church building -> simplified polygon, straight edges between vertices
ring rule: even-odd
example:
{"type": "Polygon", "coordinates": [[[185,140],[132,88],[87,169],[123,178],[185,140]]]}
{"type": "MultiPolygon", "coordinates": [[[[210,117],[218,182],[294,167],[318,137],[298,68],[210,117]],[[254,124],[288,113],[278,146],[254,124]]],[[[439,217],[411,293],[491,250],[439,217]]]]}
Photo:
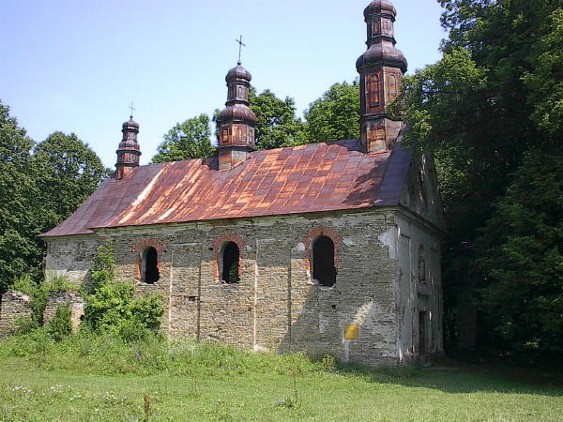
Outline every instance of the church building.
{"type": "Polygon", "coordinates": [[[373,0],[364,11],[367,33],[367,49],[355,63],[360,76],[361,139],[328,140],[319,143],[257,151],[255,141],[256,118],[247,99],[252,75],[240,64],[227,72],[227,100],[220,116],[218,156],[210,159],[197,159],[140,166],[139,126],[132,118],[123,124],[114,176],[104,181],[85,203],[64,222],[41,236],[48,246],[46,277],[66,276],[76,283],[86,282],[98,246],[109,240],[114,243],[117,279],[134,281],[138,293],[161,291],[166,309],[160,328],[171,337],[191,337],[203,341],[218,341],[249,349],[282,352],[302,351],[313,356],[328,354],[342,361],[373,365],[410,363],[442,354],[442,295],[440,273],[440,244],[442,212],[431,158],[400,147],[405,125],[388,117],[387,107],[397,95],[408,62],[395,46],[394,27],[396,11],[389,0],[373,0]]]}

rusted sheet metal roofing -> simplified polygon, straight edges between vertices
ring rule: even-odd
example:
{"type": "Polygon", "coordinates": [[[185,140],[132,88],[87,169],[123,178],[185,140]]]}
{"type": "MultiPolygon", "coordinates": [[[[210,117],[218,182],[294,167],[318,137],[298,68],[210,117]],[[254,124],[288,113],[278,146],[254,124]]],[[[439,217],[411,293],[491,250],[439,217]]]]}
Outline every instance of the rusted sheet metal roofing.
{"type": "Polygon", "coordinates": [[[122,180],[107,179],[83,205],[65,221],[42,236],[49,237],[88,234],[97,228],[132,226],[305,213],[363,208],[398,204],[400,190],[404,183],[412,154],[398,147],[391,152],[366,154],[359,151],[359,143],[356,139],[331,143],[321,143],[253,152],[246,162],[229,171],[218,172],[216,159],[183,161],[140,166],[122,180]]]}

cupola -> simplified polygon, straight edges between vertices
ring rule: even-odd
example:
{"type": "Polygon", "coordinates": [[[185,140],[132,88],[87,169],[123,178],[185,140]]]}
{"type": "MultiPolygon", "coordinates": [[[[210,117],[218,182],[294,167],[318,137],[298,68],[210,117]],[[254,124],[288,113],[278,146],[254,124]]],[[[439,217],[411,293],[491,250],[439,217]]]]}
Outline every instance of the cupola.
{"type": "Polygon", "coordinates": [[[243,67],[239,61],[236,67],[229,70],[225,78],[228,89],[227,101],[219,116],[220,125],[219,142],[219,170],[229,170],[246,160],[251,152],[255,150],[255,127],[257,119],[256,116],[249,107],[249,94],[250,82],[252,77],[250,73],[243,67]]]}
{"type": "Polygon", "coordinates": [[[131,115],[129,120],[123,123],[122,128],[123,136],[116,152],[117,156],[116,170],[114,175],[115,179],[120,180],[132,171],[133,168],[139,166],[139,158],[141,154],[140,147],[137,141],[137,135],[139,132],[139,124],[133,120],[133,116],[131,115]]]}
{"type": "Polygon", "coordinates": [[[367,50],[357,59],[356,68],[360,75],[360,86],[361,142],[365,152],[384,151],[392,148],[402,126],[402,122],[389,119],[387,113],[387,106],[397,97],[402,77],[407,69],[407,62],[402,52],[395,47],[396,42],[394,36],[394,23],[396,15],[396,10],[390,0],[374,0],[364,9],[364,17],[367,28],[367,50]]]}

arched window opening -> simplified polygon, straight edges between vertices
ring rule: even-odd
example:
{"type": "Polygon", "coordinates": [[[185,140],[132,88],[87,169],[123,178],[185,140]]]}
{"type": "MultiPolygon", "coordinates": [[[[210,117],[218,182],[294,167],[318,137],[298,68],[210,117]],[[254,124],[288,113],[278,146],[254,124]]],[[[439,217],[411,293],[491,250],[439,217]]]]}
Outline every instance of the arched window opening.
{"type": "Polygon", "coordinates": [[[158,266],[158,255],[156,249],[153,247],[149,247],[144,250],[143,254],[142,265],[142,276],[141,280],[148,284],[152,284],[158,281],[160,277],[158,266]]]}
{"type": "Polygon", "coordinates": [[[222,261],[221,269],[222,275],[222,280],[226,283],[238,283],[240,279],[239,274],[239,267],[240,253],[239,248],[236,243],[232,242],[228,242],[223,246],[222,261]]]}
{"type": "Polygon", "coordinates": [[[321,286],[332,287],[336,281],[336,271],[334,255],[335,248],[332,239],[327,236],[322,235],[313,242],[312,249],[312,263],[313,277],[321,286]]]}

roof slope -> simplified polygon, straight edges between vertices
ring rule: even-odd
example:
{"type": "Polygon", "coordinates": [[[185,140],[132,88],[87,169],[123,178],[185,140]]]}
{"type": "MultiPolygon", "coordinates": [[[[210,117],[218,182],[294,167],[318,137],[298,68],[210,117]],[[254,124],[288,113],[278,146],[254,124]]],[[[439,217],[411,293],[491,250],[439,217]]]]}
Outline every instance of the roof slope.
{"type": "Polygon", "coordinates": [[[411,158],[410,153],[397,146],[392,152],[362,154],[357,139],[330,143],[321,143],[253,152],[246,162],[229,171],[218,172],[216,159],[194,160],[155,164],[137,167],[122,180],[108,179],[66,220],[41,237],[50,237],[89,234],[97,228],[132,226],[304,213],[364,208],[398,204],[401,188],[406,178],[411,158]]]}

